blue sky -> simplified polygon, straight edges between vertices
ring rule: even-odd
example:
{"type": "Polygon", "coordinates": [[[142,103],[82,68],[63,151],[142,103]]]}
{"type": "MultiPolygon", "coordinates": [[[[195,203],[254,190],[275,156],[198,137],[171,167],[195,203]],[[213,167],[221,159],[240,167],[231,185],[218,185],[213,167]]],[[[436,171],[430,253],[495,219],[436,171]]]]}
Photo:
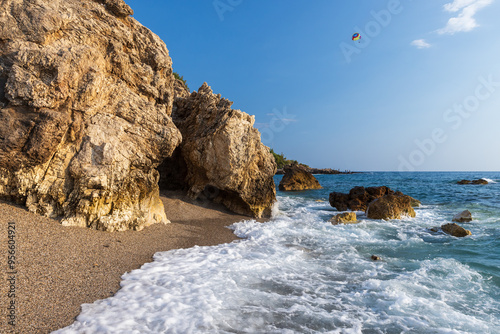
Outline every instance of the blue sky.
{"type": "Polygon", "coordinates": [[[174,70],[185,78],[191,90],[196,90],[206,81],[214,91],[234,102],[233,107],[254,115],[264,143],[289,158],[317,167],[327,167],[360,171],[435,171],[500,170],[500,26],[498,19],[500,0],[368,0],[346,1],[317,0],[313,1],[256,0],[125,0],[135,10],[134,17],[164,40],[172,58],[174,70]],[[352,42],[351,35],[358,31],[362,37],[359,42],[352,42]]]}

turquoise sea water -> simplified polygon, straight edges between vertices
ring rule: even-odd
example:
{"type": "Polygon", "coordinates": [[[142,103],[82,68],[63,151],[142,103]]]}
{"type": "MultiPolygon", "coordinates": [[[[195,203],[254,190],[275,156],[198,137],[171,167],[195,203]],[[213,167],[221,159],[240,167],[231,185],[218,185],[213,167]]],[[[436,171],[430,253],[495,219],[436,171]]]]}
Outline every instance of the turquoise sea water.
{"type": "MultiPolygon", "coordinates": [[[[345,175],[316,175],[324,189],[299,192],[279,193],[273,219],[266,223],[244,221],[231,226],[235,233],[244,239],[230,244],[170,251],[155,255],[155,261],[123,276],[122,289],[113,297],[83,306],[83,311],[74,324],[58,333],[500,333],[500,172],[455,173],[386,173],[379,172],[345,175]],[[347,192],[354,186],[377,186],[384,185],[419,199],[423,205],[416,209],[417,217],[386,221],[367,219],[362,212],[358,212],[358,224],[333,226],[328,221],[337,211],[328,204],[328,196],[331,191],[347,192]],[[429,228],[451,222],[453,215],[466,209],[472,212],[475,221],[460,224],[472,232],[472,237],[457,238],[438,232],[431,232],[429,228]],[[488,185],[456,185],[460,179],[488,178],[488,185]],[[371,254],[380,256],[382,261],[371,261],[371,254]]],[[[276,176],[277,185],[282,176],[276,176]]]]}

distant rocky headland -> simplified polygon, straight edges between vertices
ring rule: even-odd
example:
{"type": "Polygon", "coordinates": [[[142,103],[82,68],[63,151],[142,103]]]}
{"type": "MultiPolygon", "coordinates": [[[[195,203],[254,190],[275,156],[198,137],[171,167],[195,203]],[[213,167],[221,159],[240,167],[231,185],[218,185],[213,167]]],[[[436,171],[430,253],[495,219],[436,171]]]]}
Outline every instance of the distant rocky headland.
{"type": "MultiPolygon", "coordinates": [[[[334,169],[328,168],[320,169],[322,168],[317,168],[305,167],[305,168],[309,173],[314,174],[354,174],[359,173],[361,172],[346,171],[342,171],[334,169]]],[[[277,175],[285,174],[284,168],[278,168],[276,172],[277,175]]]]}
{"type": "Polygon", "coordinates": [[[49,217],[61,217],[63,225],[87,227],[107,231],[139,230],[151,224],[170,222],[159,196],[160,187],[183,189],[193,198],[202,198],[223,204],[232,211],[255,217],[269,215],[276,197],[273,177],[277,167],[269,148],[262,144],[258,130],[254,128],[254,118],[242,111],[231,109],[232,102],[214,94],[206,82],[197,92],[190,93],[182,81],[174,78],[171,58],[164,42],[156,35],[132,18],[133,10],[123,0],[43,0],[33,1],[9,0],[4,2],[0,23],[0,198],[24,205],[32,212],[49,217]]]}
{"type": "Polygon", "coordinates": [[[342,171],[338,170],[329,168],[312,168],[302,163],[300,163],[296,160],[287,159],[283,153],[279,154],[272,149],[270,151],[274,158],[277,166],[276,174],[280,175],[285,173],[285,169],[297,166],[311,174],[353,174],[358,172],[346,171],[348,170],[342,171]]]}

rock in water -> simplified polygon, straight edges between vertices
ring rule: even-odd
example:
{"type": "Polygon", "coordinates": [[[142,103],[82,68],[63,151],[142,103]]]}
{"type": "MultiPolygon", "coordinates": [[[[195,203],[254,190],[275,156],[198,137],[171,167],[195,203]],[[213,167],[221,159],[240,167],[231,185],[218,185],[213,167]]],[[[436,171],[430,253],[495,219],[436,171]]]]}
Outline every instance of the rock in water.
{"type": "Polygon", "coordinates": [[[353,211],[366,211],[368,204],[378,198],[391,194],[406,196],[410,198],[411,207],[416,207],[420,206],[420,202],[413,198],[400,192],[396,192],[385,186],[373,187],[367,187],[367,188],[358,186],[351,189],[349,193],[345,194],[345,193],[334,192],[330,193],[329,198],[330,205],[340,211],[352,210],[353,211]]]}
{"type": "Polygon", "coordinates": [[[462,185],[466,185],[470,184],[477,185],[487,185],[489,182],[487,180],[483,179],[477,179],[473,180],[461,180],[457,182],[457,184],[462,185]]]}
{"type": "Polygon", "coordinates": [[[318,189],[323,189],[318,181],[312,174],[307,171],[307,169],[297,165],[292,166],[286,166],[284,169],[284,175],[279,185],[279,191],[296,191],[318,189]]]}
{"type": "Polygon", "coordinates": [[[336,215],[330,219],[330,221],[333,225],[344,224],[353,224],[357,222],[356,212],[344,212],[346,213],[341,213],[336,215]]]}
{"type": "Polygon", "coordinates": [[[166,157],[170,156],[182,137],[171,119],[174,80],[169,54],[165,45],[156,35],[128,16],[134,12],[121,0],[40,0],[34,1],[4,0],[0,20],[0,197],[26,204],[30,211],[49,216],[64,216],[63,225],[85,226],[107,231],[138,230],[153,223],[168,222],[159,195],[157,166],[166,157]]]}
{"type": "Polygon", "coordinates": [[[406,195],[389,194],[379,198],[370,203],[367,208],[366,213],[367,217],[371,219],[400,219],[404,216],[415,217],[416,214],[411,204],[412,202],[411,197],[406,195]]]}
{"type": "MultiPolygon", "coordinates": [[[[171,166],[180,166],[185,169],[184,183],[190,197],[197,198],[201,196],[222,204],[232,211],[237,213],[256,217],[267,216],[271,215],[271,208],[276,198],[276,193],[273,177],[276,171],[276,163],[268,147],[262,144],[258,130],[254,128],[254,117],[239,110],[231,109],[232,102],[213,93],[208,84],[204,83],[197,92],[190,93],[186,98],[184,93],[175,99],[173,114],[173,118],[183,137],[179,157],[184,161],[166,161],[171,166]]],[[[176,181],[167,175],[162,175],[163,183],[170,183],[176,181]]],[[[170,166],[162,166],[162,170],[170,170],[170,166]]]]}
{"type": "Polygon", "coordinates": [[[441,229],[446,233],[456,237],[464,237],[472,234],[471,231],[467,230],[455,223],[449,223],[441,226],[441,229]]]}
{"type": "Polygon", "coordinates": [[[456,214],[453,218],[452,221],[457,222],[469,222],[473,220],[472,217],[471,213],[469,210],[465,210],[460,213],[456,214]]]}

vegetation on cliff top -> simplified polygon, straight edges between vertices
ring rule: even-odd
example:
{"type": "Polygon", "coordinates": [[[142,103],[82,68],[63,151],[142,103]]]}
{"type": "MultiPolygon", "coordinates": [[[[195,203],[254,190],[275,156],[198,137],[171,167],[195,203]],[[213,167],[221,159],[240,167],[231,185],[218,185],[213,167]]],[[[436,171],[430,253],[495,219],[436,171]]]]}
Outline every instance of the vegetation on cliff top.
{"type": "MultiPolygon", "coordinates": [[[[281,169],[285,167],[283,166],[290,165],[295,165],[299,164],[297,160],[289,160],[285,157],[283,153],[279,154],[275,153],[273,149],[271,147],[270,151],[273,155],[275,159],[277,166],[278,169],[281,169]]],[[[301,164],[300,165],[307,167],[309,166],[302,164],[301,164]]]]}
{"type": "Polygon", "coordinates": [[[271,147],[270,151],[273,155],[278,169],[277,174],[283,174],[283,168],[288,165],[298,165],[306,168],[310,173],[323,174],[351,174],[356,173],[348,170],[342,171],[338,169],[324,168],[312,168],[306,164],[300,163],[296,160],[290,160],[285,157],[283,153],[279,154],[275,153],[271,147]]]}
{"type": "Polygon", "coordinates": [[[182,81],[186,88],[190,91],[187,84],[185,79],[176,72],[173,72],[174,77],[179,80],[182,81]]]}

